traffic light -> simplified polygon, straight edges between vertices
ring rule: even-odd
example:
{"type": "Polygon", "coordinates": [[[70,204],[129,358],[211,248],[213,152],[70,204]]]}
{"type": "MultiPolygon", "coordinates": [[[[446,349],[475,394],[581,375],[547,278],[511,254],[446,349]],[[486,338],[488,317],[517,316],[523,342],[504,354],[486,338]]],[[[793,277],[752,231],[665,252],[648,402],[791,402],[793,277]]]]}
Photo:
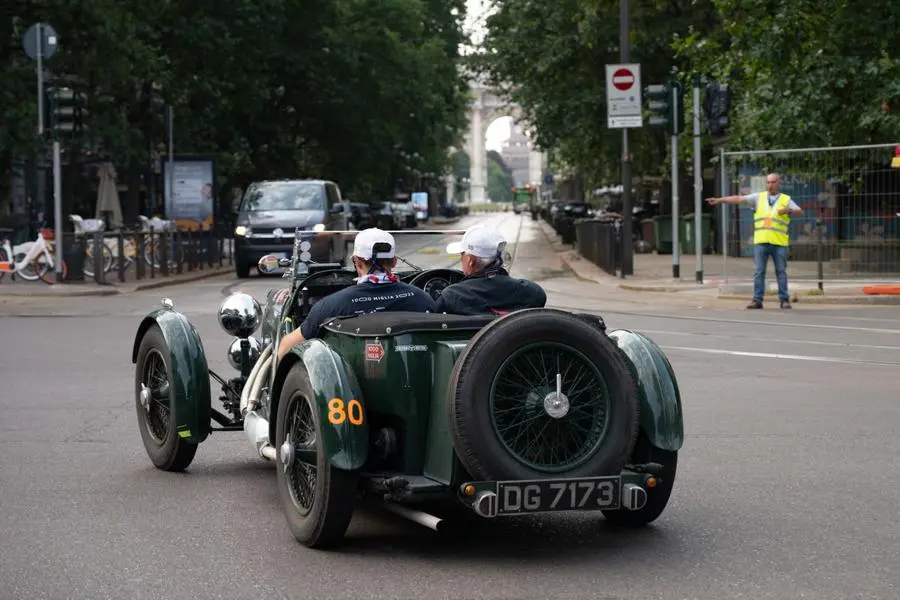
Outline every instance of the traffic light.
{"type": "Polygon", "coordinates": [[[67,88],[50,88],[47,93],[49,108],[50,128],[57,137],[61,134],[70,134],[83,131],[87,129],[85,122],[88,112],[86,106],[86,94],[67,88]]]}
{"type": "Polygon", "coordinates": [[[665,84],[650,85],[645,88],[644,93],[648,100],[648,108],[652,113],[648,120],[649,126],[663,126],[670,135],[680,134],[684,129],[684,94],[682,84],[673,78],[665,84]]]}
{"type": "Polygon", "coordinates": [[[714,83],[709,83],[706,87],[703,108],[706,120],[706,128],[708,133],[712,136],[718,137],[724,135],[730,124],[730,120],[728,114],[730,107],[731,93],[727,86],[714,83]]]}

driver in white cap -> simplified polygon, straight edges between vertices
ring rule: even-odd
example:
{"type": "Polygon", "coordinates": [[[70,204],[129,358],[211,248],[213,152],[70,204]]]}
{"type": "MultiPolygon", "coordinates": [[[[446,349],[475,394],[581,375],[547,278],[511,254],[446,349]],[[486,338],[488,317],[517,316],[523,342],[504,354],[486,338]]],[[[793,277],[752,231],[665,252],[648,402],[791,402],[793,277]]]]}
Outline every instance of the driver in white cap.
{"type": "Polygon", "coordinates": [[[278,353],[279,360],[294,346],[316,336],[321,324],[333,317],[387,311],[436,312],[435,303],[431,296],[419,288],[400,281],[391,273],[397,261],[395,254],[395,240],[391,234],[377,228],[371,228],[359,232],[355,238],[352,260],[359,276],[356,286],[349,287],[324,298],[312,306],[307,317],[299,327],[281,338],[278,353]]]}
{"type": "Polygon", "coordinates": [[[462,240],[447,245],[447,253],[461,255],[461,267],[466,278],[444,289],[436,304],[438,312],[467,315],[488,314],[507,314],[513,311],[529,308],[543,308],[546,303],[546,293],[538,284],[524,279],[513,278],[503,267],[503,255],[507,243],[504,237],[495,229],[482,225],[468,229],[462,240]]]}

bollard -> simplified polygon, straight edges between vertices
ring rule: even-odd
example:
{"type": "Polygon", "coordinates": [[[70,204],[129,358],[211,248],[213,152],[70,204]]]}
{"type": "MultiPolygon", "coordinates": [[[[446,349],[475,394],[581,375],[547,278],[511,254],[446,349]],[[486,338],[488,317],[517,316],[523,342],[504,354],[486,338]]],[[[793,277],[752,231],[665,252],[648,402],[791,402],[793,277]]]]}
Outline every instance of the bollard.
{"type": "Polygon", "coordinates": [[[136,279],[140,280],[144,278],[146,265],[145,259],[147,239],[144,231],[139,231],[136,236],[136,255],[135,259],[136,273],[136,279]]]}
{"type": "Polygon", "coordinates": [[[118,278],[119,282],[125,282],[125,261],[124,238],[123,234],[120,230],[117,234],[117,262],[118,278]]]}

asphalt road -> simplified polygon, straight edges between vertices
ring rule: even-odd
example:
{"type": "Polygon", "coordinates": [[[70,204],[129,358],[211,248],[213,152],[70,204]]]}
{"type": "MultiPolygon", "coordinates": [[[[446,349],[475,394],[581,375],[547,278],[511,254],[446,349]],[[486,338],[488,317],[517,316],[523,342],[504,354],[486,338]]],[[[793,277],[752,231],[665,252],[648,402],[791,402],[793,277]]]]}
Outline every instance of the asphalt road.
{"type": "MultiPolygon", "coordinates": [[[[557,516],[488,524],[464,536],[443,536],[391,514],[362,506],[352,522],[344,549],[328,552],[308,550],[293,541],[277,500],[273,467],[257,458],[242,433],[216,434],[203,445],[188,473],[177,475],[154,470],[146,456],[136,427],[131,356],[134,332],[141,317],[167,295],[198,326],[213,370],[229,373],[224,351],[230,338],[216,324],[215,311],[224,293],[241,288],[263,299],[265,290],[282,284],[278,278],[220,279],[124,296],[60,299],[0,306],[0,599],[289,598],[510,598],[895,599],[900,596],[900,462],[900,309],[889,307],[743,311],[740,304],[713,307],[643,303],[568,276],[536,249],[520,252],[513,270],[541,275],[552,305],[601,313],[611,328],[632,328],[647,333],[665,349],[676,370],[683,398],[687,436],[669,509],[655,524],[639,531],[617,532],[604,526],[602,516],[557,516]]],[[[402,248],[423,267],[450,263],[436,252],[447,240],[415,234],[403,237],[402,248]]],[[[533,235],[524,218],[496,217],[508,234],[533,235]]]]}

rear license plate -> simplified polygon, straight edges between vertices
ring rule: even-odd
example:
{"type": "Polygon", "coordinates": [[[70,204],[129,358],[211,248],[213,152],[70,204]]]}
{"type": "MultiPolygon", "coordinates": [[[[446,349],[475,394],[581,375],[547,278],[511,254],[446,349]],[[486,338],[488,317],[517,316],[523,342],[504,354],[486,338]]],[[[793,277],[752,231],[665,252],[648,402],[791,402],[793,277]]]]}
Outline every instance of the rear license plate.
{"type": "Polygon", "coordinates": [[[618,509],[620,504],[621,480],[619,476],[552,480],[508,481],[498,482],[498,515],[566,511],[618,509]]]}

